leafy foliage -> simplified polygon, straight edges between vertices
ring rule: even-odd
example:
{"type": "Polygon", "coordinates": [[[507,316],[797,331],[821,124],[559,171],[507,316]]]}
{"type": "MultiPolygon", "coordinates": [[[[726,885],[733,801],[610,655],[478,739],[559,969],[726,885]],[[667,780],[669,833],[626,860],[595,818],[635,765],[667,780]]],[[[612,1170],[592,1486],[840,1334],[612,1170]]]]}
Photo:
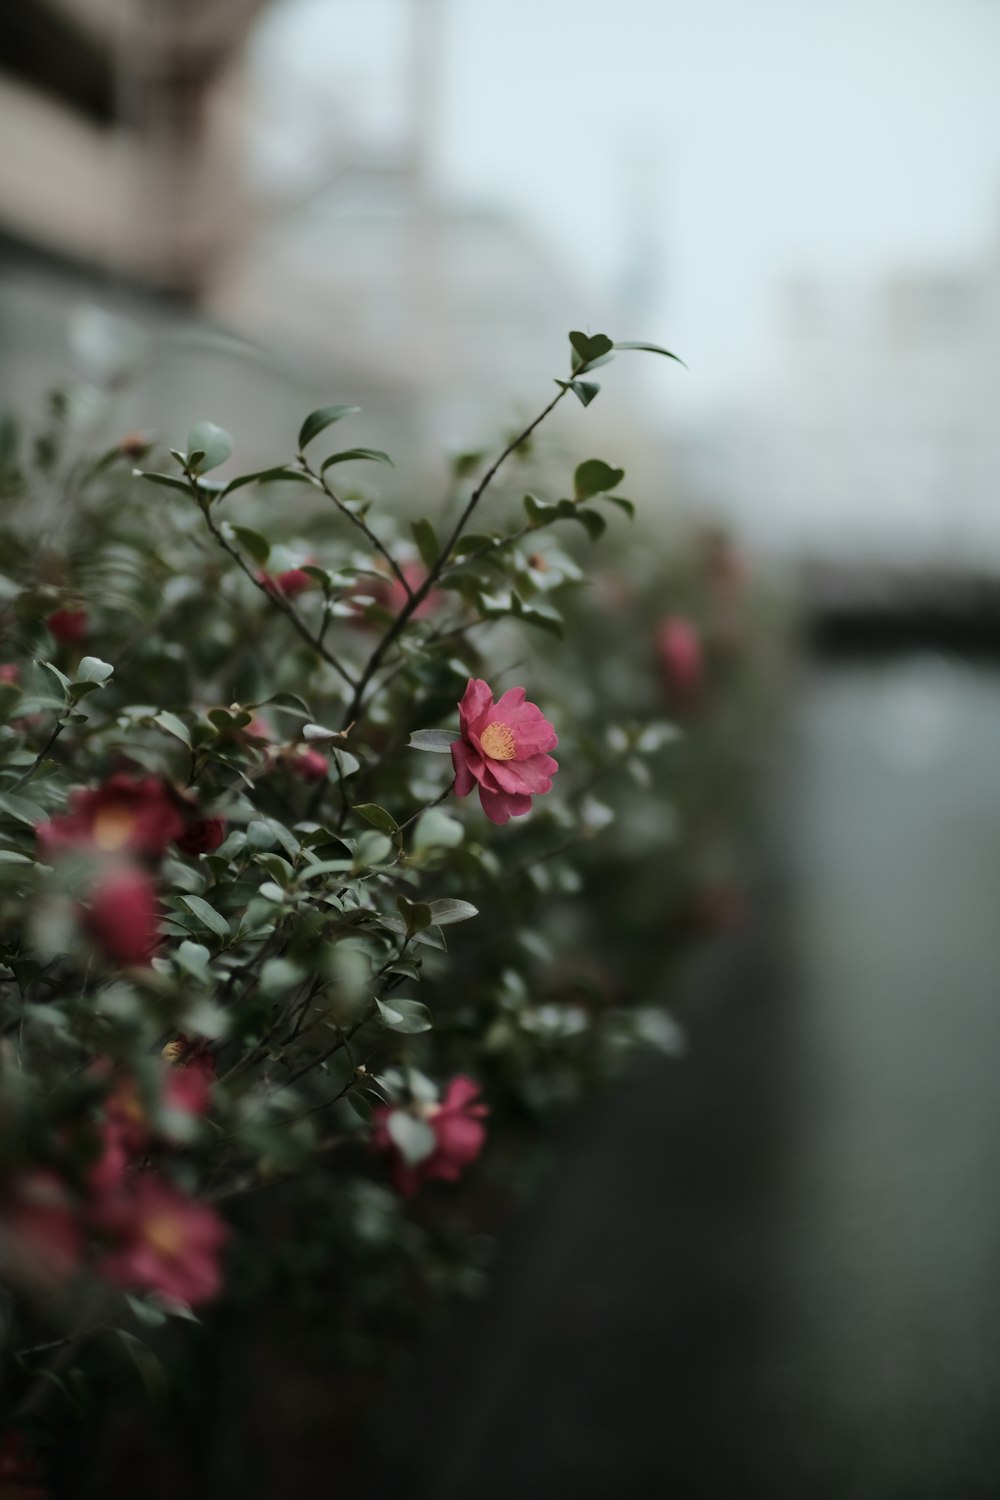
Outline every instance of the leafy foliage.
{"type": "MultiPolygon", "coordinates": [[[[325,1267],[331,1244],[359,1277],[373,1235],[404,1279],[432,1253],[424,1233],[402,1233],[401,1209],[384,1184],[391,1157],[406,1187],[479,1169],[453,1153],[440,1121],[461,1114],[468,1139],[500,1138],[506,1120],[544,1115],[618,1069],[631,1047],[662,1042],[647,1002],[571,973],[557,934],[568,903],[587,926],[580,876],[672,736],[647,691],[631,714],[614,682],[587,694],[594,666],[607,678],[571,534],[597,539],[634,506],[616,493],[625,471],[595,457],[576,466],[570,498],[501,495],[502,469],[569,390],[587,406],[598,388],[580,377],[621,349],[662,349],[573,332],[571,380],[493,462],[469,452],[454,463],[459,505],[409,526],[330,480],[358,462],[391,462],[381,450],[354,447],[307,459],[305,450],[358,408],[329,404],[304,419],[293,456],[219,482],[204,477],[238,455],[228,434],[206,419],[174,450],[128,440],[97,460],[74,452],[58,400],[35,457],[11,420],[0,422],[0,485],[5,503],[0,704],[0,1268],[12,1293],[6,1331],[11,1415],[36,1402],[49,1365],[26,1353],[59,1329],[81,1360],[101,1329],[114,1327],[147,1385],[159,1387],[147,1330],[222,1296],[236,1302],[286,1274],[292,1252],[325,1267]],[[558,731],[560,774],[526,817],[499,829],[452,792],[459,703],[471,678],[501,691],[522,683],[558,731]],[[38,544],[36,494],[56,488],[71,502],[38,544]],[[268,1198],[307,1228],[283,1243],[269,1231],[268,1198]]],[[[491,765],[510,776],[520,763],[501,736],[491,765]]]]}

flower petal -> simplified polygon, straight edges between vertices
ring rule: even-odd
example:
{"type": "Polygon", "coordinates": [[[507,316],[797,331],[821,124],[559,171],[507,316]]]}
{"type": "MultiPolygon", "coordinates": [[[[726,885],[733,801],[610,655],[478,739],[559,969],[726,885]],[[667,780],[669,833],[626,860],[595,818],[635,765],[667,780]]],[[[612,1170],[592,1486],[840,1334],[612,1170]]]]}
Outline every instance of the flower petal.
{"type": "Polygon", "coordinates": [[[481,763],[481,759],[471,747],[463,740],[452,742],[451,753],[455,773],[454,794],[459,797],[464,797],[472,791],[478,779],[475,768],[476,762],[481,763]]]}
{"type": "Polygon", "coordinates": [[[487,683],[483,680],[470,678],[459,706],[460,725],[463,735],[467,737],[470,728],[478,728],[485,716],[493,707],[493,695],[487,683]]]}
{"type": "Polygon", "coordinates": [[[479,796],[481,804],[487,817],[498,826],[506,824],[512,816],[522,816],[531,810],[531,798],[527,795],[516,795],[505,792],[495,792],[480,784],[479,796]]]}
{"type": "Polygon", "coordinates": [[[551,789],[551,777],[558,769],[558,763],[546,754],[537,754],[522,761],[494,762],[490,765],[491,776],[501,791],[513,794],[543,795],[551,789]]]}

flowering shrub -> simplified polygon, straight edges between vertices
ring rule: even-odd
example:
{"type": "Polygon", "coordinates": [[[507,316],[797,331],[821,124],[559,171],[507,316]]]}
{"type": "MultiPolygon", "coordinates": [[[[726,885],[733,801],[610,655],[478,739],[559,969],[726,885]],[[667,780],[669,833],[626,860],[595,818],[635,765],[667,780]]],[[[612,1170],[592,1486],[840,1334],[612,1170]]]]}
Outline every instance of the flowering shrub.
{"type": "MultiPolygon", "coordinates": [[[[586,667],[566,674],[565,612],[583,629],[582,568],[555,538],[571,522],[588,547],[631,502],[618,493],[625,472],[595,458],[577,465],[564,498],[494,496],[541,421],[570,393],[586,407],[599,392],[590,372],[629,344],[573,333],[571,373],[542,411],[469,485],[452,522],[402,521],[335,479],[388,456],[364,447],[315,456],[320,440],[355,409],[328,405],[305,418],[292,460],[218,480],[234,445],[209,421],[164,454],[131,436],[97,457],[72,451],[63,400],[32,451],[0,444],[0,486],[5,502],[0,697],[0,1270],[13,1295],[5,1329],[7,1454],[18,1455],[19,1428],[113,1335],[148,1373],[145,1341],[164,1320],[256,1297],[267,1280],[378,1276],[383,1308],[391,1285],[447,1285],[464,1247],[438,1241],[432,1206],[406,1229],[409,1200],[428,1202],[489,1165],[508,1123],[546,1110],[615,1068],[631,1046],[659,1036],[645,1006],[580,981],[560,994],[560,948],[544,917],[552,902],[581,902],[579,870],[614,818],[620,770],[654,760],[672,733],[644,703],[637,716],[609,690],[588,701],[586,667]],[[608,806],[591,792],[608,775],[608,806]]],[[[689,691],[702,666],[690,636],[672,647],[674,685],[689,691]]],[[[344,1340],[373,1297],[344,1299],[344,1340]]]]}

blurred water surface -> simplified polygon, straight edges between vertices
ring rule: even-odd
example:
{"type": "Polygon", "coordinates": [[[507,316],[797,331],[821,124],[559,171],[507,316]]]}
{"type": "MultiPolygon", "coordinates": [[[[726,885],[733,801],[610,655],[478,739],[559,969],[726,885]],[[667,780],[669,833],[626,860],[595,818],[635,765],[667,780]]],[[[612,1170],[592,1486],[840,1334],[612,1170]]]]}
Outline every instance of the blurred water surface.
{"type": "Polygon", "coordinates": [[[1000,1200],[1000,1095],[995,1084],[999,1051],[1000,675],[923,654],[887,663],[823,665],[806,678],[771,787],[765,867],[753,921],[727,954],[711,959],[691,984],[692,1051],[682,1064],[653,1066],[570,1142],[546,1201],[523,1221],[491,1300],[462,1326],[408,1397],[384,1492],[437,1496],[606,1496],[638,1483],[677,1497],[836,1497],[840,1500],[986,1500],[1000,1492],[1000,1200]]]}

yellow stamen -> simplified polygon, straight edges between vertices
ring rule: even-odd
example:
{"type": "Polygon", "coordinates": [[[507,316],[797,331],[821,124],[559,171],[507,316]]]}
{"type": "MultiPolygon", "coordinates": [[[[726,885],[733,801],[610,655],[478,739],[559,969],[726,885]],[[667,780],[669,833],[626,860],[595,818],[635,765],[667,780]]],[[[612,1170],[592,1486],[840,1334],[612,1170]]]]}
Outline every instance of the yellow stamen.
{"type": "Polygon", "coordinates": [[[143,1225],[142,1236],[147,1245],[163,1254],[172,1255],[182,1249],[184,1244],[184,1235],[183,1228],[173,1216],[161,1214],[151,1218],[143,1225]]]}
{"type": "Polygon", "coordinates": [[[100,850],[107,853],[117,853],[128,844],[132,836],[135,824],[135,819],[131,812],[121,806],[112,805],[100,809],[95,816],[92,828],[93,841],[100,850]]]}
{"type": "Polygon", "coordinates": [[[488,724],[480,735],[480,742],[484,753],[493,760],[504,761],[516,758],[516,748],[513,734],[508,726],[496,720],[488,724]]]}

